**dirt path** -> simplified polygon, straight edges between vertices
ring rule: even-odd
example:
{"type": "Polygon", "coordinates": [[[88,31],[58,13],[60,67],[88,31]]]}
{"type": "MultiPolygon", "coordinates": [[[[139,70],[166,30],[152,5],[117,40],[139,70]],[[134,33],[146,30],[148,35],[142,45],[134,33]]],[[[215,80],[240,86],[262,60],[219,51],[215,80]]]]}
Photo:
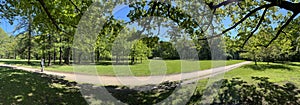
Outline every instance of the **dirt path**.
{"type": "MultiPolygon", "coordinates": [[[[206,78],[222,73],[226,72],[235,68],[237,68],[243,65],[251,63],[250,61],[246,61],[241,63],[240,63],[222,67],[214,68],[211,69],[198,71],[186,73],[176,74],[167,75],[149,76],[133,77],[135,76],[121,76],[117,77],[113,76],[102,76],[90,75],[71,73],[64,73],[60,72],[44,71],[43,73],[54,75],[64,76],[66,78],[65,79],[79,82],[80,83],[103,84],[101,85],[121,85],[134,86],[150,84],[158,84],[165,81],[178,81],[182,80],[186,82],[191,82],[196,81],[200,79],[206,78]]],[[[0,64],[0,66],[7,67],[11,67],[15,69],[19,69],[32,72],[36,72],[41,73],[39,69],[28,68],[11,65],[4,64],[0,64]]]]}

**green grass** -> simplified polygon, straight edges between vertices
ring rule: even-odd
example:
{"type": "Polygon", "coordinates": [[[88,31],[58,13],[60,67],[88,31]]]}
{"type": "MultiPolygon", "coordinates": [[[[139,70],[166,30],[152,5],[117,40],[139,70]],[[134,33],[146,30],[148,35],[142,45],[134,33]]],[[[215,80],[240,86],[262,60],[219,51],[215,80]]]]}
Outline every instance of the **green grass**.
{"type": "MultiPolygon", "coordinates": [[[[54,76],[45,75],[18,70],[0,67],[0,100],[0,104],[87,104],[83,97],[77,88],[73,86],[65,85],[71,82],[64,82],[66,80],[58,79],[54,76]]],[[[224,74],[224,79],[230,79],[238,77],[250,84],[254,81],[250,78],[253,76],[258,77],[269,77],[271,82],[274,82],[280,85],[282,85],[288,82],[292,83],[299,87],[300,87],[300,63],[296,62],[286,64],[272,63],[269,65],[260,61],[257,66],[252,63],[230,71],[224,74]]],[[[112,95],[119,99],[123,102],[134,104],[152,104],[158,102],[168,96],[172,91],[165,91],[161,92],[155,91],[148,93],[142,92],[124,87],[121,88],[116,86],[105,86],[112,94],[112,95]]],[[[199,81],[198,88],[196,89],[201,90],[205,89],[206,84],[208,81],[208,79],[204,79],[199,81]]],[[[86,85],[83,87],[89,87],[90,91],[87,93],[92,93],[96,91],[102,87],[96,87],[93,85],[86,85]]],[[[93,103],[97,103],[100,101],[93,101],[97,99],[104,100],[103,94],[98,96],[100,97],[94,96],[89,99],[93,103]]],[[[195,95],[193,99],[199,100],[200,98],[195,95]]],[[[82,85],[84,84],[80,84],[79,87],[82,85]]],[[[182,94],[184,94],[184,90],[182,94]]],[[[174,102],[175,100],[171,100],[174,102]]],[[[177,98],[180,99],[180,97],[177,98]]]]}
{"type": "Polygon", "coordinates": [[[272,63],[268,64],[264,62],[259,62],[257,66],[254,63],[248,64],[225,73],[223,82],[219,82],[218,81],[219,85],[214,85],[210,87],[212,85],[207,86],[209,79],[203,79],[198,81],[198,85],[197,90],[194,94],[190,101],[191,104],[200,104],[200,99],[203,95],[205,91],[203,90],[209,90],[205,92],[208,92],[214,91],[216,93],[209,93],[214,95],[214,102],[221,104],[230,104],[230,102],[234,103],[243,104],[247,101],[246,104],[254,104],[257,102],[261,102],[265,104],[279,104],[277,105],[285,104],[300,104],[300,93],[299,89],[300,85],[300,62],[290,62],[285,64],[277,63],[272,63]],[[256,97],[262,97],[260,98],[256,97]]]}
{"type": "Polygon", "coordinates": [[[16,70],[8,68],[4,68],[0,67],[0,104],[8,105],[12,105],[16,104],[21,105],[37,105],[50,104],[54,105],[59,104],[87,104],[84,99],[81,95],[79,91],[79,90],[72,86],[69,86],[59,83],[59,81],[65,81],[63,80],[52,77],[48,75],[43,75],[35,73],[28,72],[20,70],[16,70]]]}
{"type": "MultiPolygon", "coordinates": [[[[89,84],[77,84],[77,86],[72,85],[70,86],[67,84],[73,83],[59,78],[55,76],[35,73],[19,70],[8,68],[0,67],[0,100],[0,104],[7,105],[82,105],[93,104],[97,105],[101,104],[108,105],[112,104],[119,105],[121,101],[130,105],[145,105],[154,104],[162,101],[170,95],[174,89],[163,89],[164,87],[159,91],[157,90],[152,90],[148,92],[138,90],[142,88],[147,90],[146,86],[136,87],[132,88],[115,86],[107,86],[103,87],[95,85],[89,84]],[[83,89],[84,94],[83,96],[79,90],[79,88],[83,89]],[[115,97],[119,102],[114,101],[115,97]],[[108,90],[102,90],[106,88],[108,90]]],[[[183,91],[181,94],[188,94],[183,91]]],[[[177,97],[177,99],[181,99],[183,97],[177,97]]],[[[184,89],[189,88],[188,86],[184,89]]],[[[168,83],[164,85],[168,85],[168,83]]]]}
{"type": "MultiPolygon", "coordinates": [[[[263,62],[258,62],[258,65],[254,65],[254,63],[248,64],[241,67],[237,68],[225,73],[224,75],[224,79],[240,78],[245,81],[249,83],[255,82],[254,81],[251,77],[268,77],[270,81],[278,84],[281,85],[288,83],[292,83],[299,87],[300,87],[300,62],[292,62],[284,64],[278,63],[271,63],[268,65],[267,63],[263,62]]],[[[204,79],[199,81],[199,90],[204,89],[206,82],[207,84],[208,79],[204,79]]]]}
{"type": "MultiPolygon", "coordinates": [[[[80,73],[95,74],[96,71],[92,69],[88,69],[91,68],[96,67],[98,75],[107,75],[112,76],[119,75],[123,76],[130,75],[140,76],[157,75],[170,74],[174,74],[184,72],[189,72],[201,70],[205,70],[210,68],[223,66],[225,65],[229,65],[243,62],[243,60],[229,60],[225,62],[221,60],[217,61],[206,60],[196,61],[191,61],[171,60],[145,60],[144,62],[140,64],[130,65],[129,66],[123,65],[117,65],[111,66],[113,65],[84,65],[84,68],[80,69],[76,69],[75,71],[80,73]],[[181,63],[183,63],[184,66],[181,66],[181,63]]],[[[27,61],[25,60],[0,60],[0,63],[11,64],[16,64],[16,65],[29,67],[36,68],[40,68],[39,63],[39,61],[33,61],[31,65],[27,65],[27,61]]],[[[66,72],[74,72],[73,70],[73,66],[63,65],[53,65],[49,67],[44,68],[46,69],[45,70],[53,71],[66,72]]]]}
{"type": "Polygon", "coordinates": [[[298,86],[300,86],[300,63],[296,62],[286,63],[288,64],[272,63],[268,64],[264,62],[259,62],[257,66],[253,63],[233,70],[228,72],[225,74],[225,78],[230,78],[239,77],[244,80],[251,82],[251,78],[252,76],[261,77],[269,77],[271,82],[274,82],[280,84],[284,84],[288,82],[291,82],[298,86]]]}

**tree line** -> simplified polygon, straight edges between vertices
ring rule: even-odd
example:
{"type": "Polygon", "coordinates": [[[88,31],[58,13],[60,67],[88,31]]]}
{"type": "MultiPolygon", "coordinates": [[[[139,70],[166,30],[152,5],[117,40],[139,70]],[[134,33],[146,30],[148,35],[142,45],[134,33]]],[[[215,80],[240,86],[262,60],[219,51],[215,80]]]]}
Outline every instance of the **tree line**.
{"type": "Polygon", "coordinates": [[[31,0],[21,1],[8,0],[0,2],[0,17],[7,20],[12,24],[15,19],[19,20],[16,30],[23,31],[14,36],[8,36],[1,33],[3,37],[1,41],[1,50],[0,57],[5,58],[13,58],[28,59],[28,64],[32,58],[39,59],[43,58],[47,59],[48,65],[51,65],[51,61],[54,63],[65,64],[70,64],[71,60],[75,63],[81,63],[84,56],[79,53],[73,53],[80,49],[86,49],[94,59],[89,62],[96,62],[102,59],[115,59],[117,63],[122,59],[117,52],[114,54],[110,52],[117,37],[122,30],[129,30],[127,35],[138,35],[146,38],[136,42],[129,47],[132,51],[127,53],[132,57],[128,57],[133,65],[137,59],[141,60],[157,56],[166,59],[177,59],[180,57],[174,47],[173,41],[180,39],[180,33],[188,33],[189,43],[194,43],[198,52],[199,59],[211,59],[209,40],[221,36],[226,40],[227,45],[222,47],[226,48],[226,55],[228,59],[250,59],[256,61],[267,61],[290,60],[295,61],[299,60],[298,39],[299,17],[297,17],[300,11],[296,7],[300,5],[295,1],[274,0],[276,1],[266,0],[256,1],[246,0],[242,1],[238,0],[227,0],[219,3],[212,0],[206,0],[201,3],[194,1],[183,2],[181,1],[175,2],[167,1],[164,3],[157,1],[140,1],[130,2],[126,0],[99,2],[96,6],[105,8],[97,10],[97,13],[102,13],[103,17],[94,16],[92,20],[105,20],[106,22],[97,36],[95,47],[91,48],[84,48],[85,46],[78,48],[72,48],[74,37],[79,23],[84,14],[95,1],[89,0],[76,1],[72,0],[59,1],[31,0]],[[167,35],[171,37],[169,41],[162,42],[152,37],[158,34],[151,33],[151,29],[160,30],[160,26],[171,26],[175,24],[183,30],[176,30],[176,27],[169,27],[173,31],[168,31],[167,35]],[[112,12],[118,4],[125,4],[131,9],[127,15],[130,21],[119,20],[112,16],[112,12]],[[228,28],[215,26],[210,19],[219,22],[227,17],[229,17],[232,21],[231,27],[228,28]],[[212,27],[216,29],[223,30],[218,34],[212,36],[208,36],[207,27],[212,27]],[[127,29],[125,26],[137,21],[138,26],[143,27],[139,30],[135,30],[127,29]],[[147,20],[141,20],[147,17],[163,17],[172,21],[164,23],[160,18],[150,18],[147,20]],[[236,37],[228,36],[229,32],[234,29],[238,30],[236,37]],[[284,15],[273,14],[278,12],[280,8],[289,11],[284,15]],[[179,8],[176,6],[191,5],[187,7],[199,8],[192,11],[185,11],[192,8],[179,8]],[[214,15],[209,15],[202,9],[211,9],[207,12],[214,15]],[[193,17],[206,15],[208,17],[196,18],[193,17]],[[156,42],[157,45],[150,44],[156,42]],[[113,57],[112,55],[118,55],[113,57]]]}

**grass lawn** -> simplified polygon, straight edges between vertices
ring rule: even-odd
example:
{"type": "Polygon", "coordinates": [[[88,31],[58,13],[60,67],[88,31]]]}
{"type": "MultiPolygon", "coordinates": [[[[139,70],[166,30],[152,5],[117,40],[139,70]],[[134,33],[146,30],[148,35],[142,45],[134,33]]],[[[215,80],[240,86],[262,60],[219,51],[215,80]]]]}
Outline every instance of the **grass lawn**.
{"type": "Polygon", "coordinates": [[[39,105],[50,104],[54,105],[63,104],[73,104],[71,105],[80,104],[87,104],[86,102],[78,90],[72,86],[68,86],[60,83],[58,82],[67,83],[62,81],[64,81],[64,80],[52,77],[48,75],[43,75],[35,73],[28,72],[20,70],[16,70],[8,68],[4,68],[0,67],[0,104],[7,105],[39,105]]]}
{"type": "MultiPolygon", "coordinates": [[[[142,62],[144,63],[126,66],[127,65],[113,65],[115,66],[109,65],[84,65],[89,67],[93,67],[93,66],[97,68],[98,75],[108,75],[113,76],[116,74],[124,76],[129,75],[131,75],[131,73],[136,76],[158,75],[169,74],[174,74],[184,72],[190,72],[200,70],[205,70],[214,67],[218,67],[226,65],[230,65],[243,62],[243,60],[229,60],[225,62],[220,60],[218,61],[205,60],[197,61],[190,61],[172,60],[146,60],[142,62]],[[185,66],[180,66],[182,62],[185,66]],[[181,72],[181,68],[183,68],[182,70],[181,72]]],[[[15,64],[21,66],[25,66],[35,68],[40,68],[39,63],[39,61],[32,61],[32,65],[27,65],[27,61],[25,60],[0,60],[0,63],[11,64],[15,64]]],[[[63,65],[53,65],[44,69],[51,71],[68,72],[73,72],[73,66],[63,65]]],[[[81,70],[76,70],[76,72],[91,74],[96,71],[83,69],[81,70]]]]}
{"type": "MultiPolygon", "coordinates": [[[[267,63],[263,62],[258,62],[258,65],[255,65],[254,62],[253,63],[245,65],[241,67],[237,68],[225,73],[224,75],[224,79],[240,78],[245,81],[249,83],[251,83],[255,81],[250,77],[268,77],[270,81],[282,85],[289,82],[294,84],[299,87],[300,87],[300,62],[292,62],[285,64],[275,63],[271,63],[268,65],[267,63]]],[[[209,79],[203,79],[199,81],[199,89],[203,89],[205,87],[208,80],[209,79]]]]}
{"type": "MultiPolygon", "coordinates": [[[[77,88],[69,84],[72,82],[66,82],[65,80],[57,78],[54,76],[44,75],[6,68],[0,68],[0,100],[0,104],[87,104],[77,88]]],[[[253,84],[252,76],[261,77],[269,77],[271,82],[274,82],[280,85],[282,85],[288,82],[295,84],[298,87],[300,87],[300,63],[294,62],[286,64],[273,63],[267,64],[260,61],[256,67],[254,63],[242,66],[244,67],[237,68],[228,72],[224,74],[225,79],[230,79],[238,77],[245,81],[249,84],[253,84]]],[[[145,92],[140,92],[134,89],[130,89],[126,87],[120,88],[116,86],[106,86],[109,92],[116,98],[126,103],[133,104],[153,104],[162,100],[169,95],[172,90],[155,91],[145,92]]],[[[204,79],[199,81],[197,90],[202,91],[205,87],[208,79],[204,79]]],[[[198,101],[200,96],[194,95],[191,100],[189,104],[197,104],[197,99],[198,101]]],[[[96,87],[92,85],[84,85],[90,87],[90,92],[87,93],[92,93],[102,87],[96,87]]],[[[96,104],[100,102],[94,100],[104,98],[102,94],[100,98],[95,96],[88,98],[96,104]]],[[[181,101],[179,100],[171,100],[176,103],[181,101]]],[[[284,92],[280,94],[289,94],[284,92]]],[[[79,87],[83,85],[80,83],[79,87]]],[[[180,97],[177,99],[181,99],[180,97]]]]}
{"type": "Polygon", "coordinates": [[[239,77],[244,80],[249,82],[250,83],[252,82],[251,77],[255,76],[258,77],[268,77],[271,82],[274,82],[282,85],[288,82],[290,82],[294,84],[299,87],[300,87],[300,63],[298,62],[293,62],[285,64],[275,63],[271,63],[268,65],[267,63],[263,62],[259,62],[257,66],[253,63],[233,70],[228,72],[225,74],[225,78],[230,79],[235,77],[239,77]]]}
{"type": "MultiPolygon", "coordinates": [[[[218,104],[230,104],[230,102],[242,104],[279,104],[277,105],[286,104],[300,104],[300,62],[292,62],[284,64],[276,63],[272,63],[268,64],[264,62],[259,62],[257,66],[254,63],[248,64],[225,73],[224,78],[228,82],[222,83],[221,87],[215,91],[222,92],[214,96],[214,102],[218,102],[218,104]],[[265,82],[265,77],[269,78],[265,82]],[[258,77],[259,79],[255,78],[258,77]],[[240,79],[233,79],[238,78],[240,79]]],[[[212,87],[206,87],[207,83],[208,83],[209,79],[203,79],[198,81],[198,85],[197,90],[194,94],[190,101],[191,104],[199,104],[199,98],[202,97],[204,90],[208,89],[208,92],[216,90],[212,87]]]]}

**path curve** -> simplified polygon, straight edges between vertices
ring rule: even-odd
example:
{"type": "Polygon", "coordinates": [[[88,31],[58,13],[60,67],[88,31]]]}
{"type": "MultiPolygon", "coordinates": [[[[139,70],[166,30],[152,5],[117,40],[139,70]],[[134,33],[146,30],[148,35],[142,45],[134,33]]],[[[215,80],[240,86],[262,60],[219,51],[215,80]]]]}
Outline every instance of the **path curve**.
{"type": "Polygon", "coordinates": [[[243,65],[251,63],[250,61],[246,61],[244,62],[235,64],[227,66],[214,68],[198,71],[186,73],[176,74],[164,75],[150,76],[152,77],[146,76],[133,77],[131,76],[122,76],[118,77],[112,76],[100,76],[92,75],[68,73],[59,72],[47,71],[42,72],[38,69],[29,68],[16,66],[14,65],[0,64],[0,66],[5,67],[11,67],[11,68],[23,70],[32,72],[43,73],[52,75],[56,75],[65,77],[65,79],[82,83],[100,84],[105,85],[120,85],[133,86],[137,86],[151,84],[158,84],[165,81],[183,81],[183,83],[187,83],[196,81],[202,79],[214,76],[215,75],[230,71],[231,70],[235,68],[237,68],[243,65]]]}

